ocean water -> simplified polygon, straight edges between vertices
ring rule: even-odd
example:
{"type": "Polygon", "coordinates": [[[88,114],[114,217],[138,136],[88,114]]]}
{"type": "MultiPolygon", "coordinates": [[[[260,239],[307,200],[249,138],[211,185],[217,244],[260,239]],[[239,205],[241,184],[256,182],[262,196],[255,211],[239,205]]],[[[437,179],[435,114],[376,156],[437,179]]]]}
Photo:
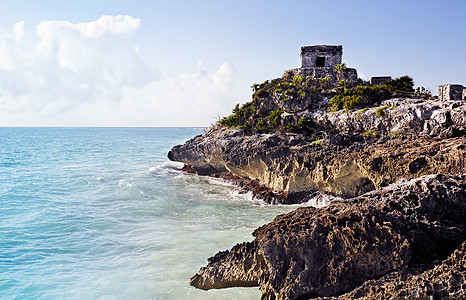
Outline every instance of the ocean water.
{"type": "Polygon", "coordinates": [[[169,162],[166,156],[171,147],[203,132],[203,129],[189,128],[0,128],[0,299],[248,299],[260,299],[259,288],[233,288],[221,290],[202,291],[189,286],[189,279],[207,262],[207,258],[240,242],[252,239],[251,233],[257,227],[271,221],[276,215],[290,211],[297,206],[271,206],[252,200],[249,194],[240,194],[236,188],[224,182],[182,173],[180,163],[169,162]]]}

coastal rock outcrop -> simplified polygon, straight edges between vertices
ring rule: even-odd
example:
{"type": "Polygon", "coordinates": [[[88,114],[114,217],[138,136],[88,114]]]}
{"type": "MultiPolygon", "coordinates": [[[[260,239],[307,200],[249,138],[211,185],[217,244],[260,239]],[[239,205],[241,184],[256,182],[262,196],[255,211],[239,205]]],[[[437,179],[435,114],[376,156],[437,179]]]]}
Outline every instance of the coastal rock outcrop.
{"type": "Polygon", "coordinates": [[[205,134],[196,137],[181,145],[173,147],[168,156],[172,160],[183,162],[200,175],[213,175],[229,171],[238,176],[256,181],[275,192],[285,192],[290,198],[283,197],[285,203],[306,201],[305,193],[318,190],[342,197],[353,197],[384,186],[401,178],[412,178],[435,173],[449,174],[461,172],[466,169],[466,138],[464,134],[466,127],[466,101],[455,101],[445,102],[410,99],[391,99],[381,103],[382,106],[352,112],[318,113],[308,114],[301,112],[302,116],[307,116],[321,138],[310,141],[308,136],[292,133],[277,132],[272,134],[258,134],[246,136],[242,130],[217,125],[208,129],[205,134]],[[292,197],[296,194],[305,195],[302,197],[292,197]]]}
{"type": "MultiPolygon", "coordinates": [[[[285,215],[277,216],[272,222],[257,229],[253,233],[254,241],[236,245],[232,250],[221,252],[209,259],[209,264],[191,279],[192,286],[205,289],[239,286],[259,286],[263,294],[261,299],[303,299],[320,297],[339,296],[352,291],[346,299],[369,293],[377,293],[371,287],[381,286],[388,292],[397,290],[399,283],[390,283],[390,278],[405,278],[420,266],[432,266],[432,262],[444,260],[465,241],[466,229],[466,176],[462,174],[453,176],[430,175],[410,180],[404,179],[378,190],[347,200],[335,201],[325,208],[302,207],[285,215]]],[[[410,275],[409,280],[421,296],[427,293],[429,288],[425,280],[435,277],[446,293],[464,294],[464,263],[459,270],[453,265],[464,262],[464,243],[450,258],[440,265],[419,275],[410,275]],[[446,277],[449,271],[454,278],[446,277]]]]}

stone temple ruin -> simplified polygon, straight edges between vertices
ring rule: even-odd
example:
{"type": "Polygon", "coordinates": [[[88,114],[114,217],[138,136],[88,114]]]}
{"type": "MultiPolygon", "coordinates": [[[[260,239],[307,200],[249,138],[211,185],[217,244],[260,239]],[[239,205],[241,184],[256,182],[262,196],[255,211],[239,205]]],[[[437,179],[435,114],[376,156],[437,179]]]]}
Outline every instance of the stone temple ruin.
{"type": "Polygon", "coordinates": [[[352,68],[344,68],[340,74],[335,70],[335,66],[342,62],[342,55],[343,53],[341,44],[337,46],[331,45],[316,45],[312,46],[302,46],[300,55],[301,59],[301,67],[285,71],[285,75],[291,72],[295,75],[301,75],[312,76],[315,78],[323,78],[328,77],[335,81],[342,80],[346,80],[349,82],[355,82],[358,78],[356,69],[352,68]]]}
{"type": "MultiPolygon", "coordinates": [[[[301,67],[285,71],[284,76],[291,74],[294,76],[299,75],[311,76],[319,79],[329,77],[333,82],[337,82],[340,80],[345,80],[350,83],[355,82],[358,80],[357,70],[353,68],[344,68],[339,72],[334,68],[338,65],[342,63],[342,45],[315,45],[313,46],[305,46],[301,47],[300,57],[301,59],[301,67]]],[[[445,101],[452,100],[459,100],[466,99],[466,87],[458,84],[444,84],[438,86],[438,98],[445,101]]],[[[371,77],[369,83],[373,85],[381,84],[386,81],[391,80],[390,76],[371,77]]]]}
{"type": "Polygon", "coordinates": [[[458,84],[444,84],[438,86],[438,94],[439,100],[445,100],[443,101],[453,100],[457,100],[466,99],[466,87],[463,86],[458,84]]]}

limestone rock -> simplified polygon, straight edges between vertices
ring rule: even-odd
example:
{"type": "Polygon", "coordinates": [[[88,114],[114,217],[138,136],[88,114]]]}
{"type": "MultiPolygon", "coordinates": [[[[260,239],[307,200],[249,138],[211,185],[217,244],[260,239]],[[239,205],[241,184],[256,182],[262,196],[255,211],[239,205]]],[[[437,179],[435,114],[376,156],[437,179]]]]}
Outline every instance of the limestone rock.
{"type": "MultiPolygon", "coordinates": [[[[230,251],[221,252],[209,260],[209,264],[193,277],[191,284],[204,289],[238,286],[252,286],[259,285],[263,294],[261,299],[301,299],[341,295],[360,286],[365,282],[379,278],[387,274],[420,264],[429,264],[433,261],[446,259],[465,239],[466,227],[466,175],[453,176],[430,175],[411,180],[401,180],[386,187],[349,200],[336,201],[321,209],[303,207],[287,214],[276,217],[274,221],[254,231],[255,240],[250,243],[239,244],[230,251]]],[[[442,283],[449,286],[449,293],[456,293],[462,279],[450,280],[444,276],[442,283]]],[[[417,291],[422,295],[422,284],[417,291]]],[[[422,282],[423,278],[414,279],[422,282]]]]}
{"type": "Polygon", "coordinates": [[[442,131],[447,129],[452,126],[459,131],[466,130],[466,100],[450,101],[424,101],[420,99],[398,98],[382,101],[379,105],[365,109],[353,111],[348,113],[341,111],[333,113],[319,112],[310,115],[316,123],[322,126],[329,131],[331,130],[339,132],[355,132],[364,133],[369,130],[375,130],[382,134],[390,135],[395,134],[428,134],[432,136],[438,136],[442,131]]]}

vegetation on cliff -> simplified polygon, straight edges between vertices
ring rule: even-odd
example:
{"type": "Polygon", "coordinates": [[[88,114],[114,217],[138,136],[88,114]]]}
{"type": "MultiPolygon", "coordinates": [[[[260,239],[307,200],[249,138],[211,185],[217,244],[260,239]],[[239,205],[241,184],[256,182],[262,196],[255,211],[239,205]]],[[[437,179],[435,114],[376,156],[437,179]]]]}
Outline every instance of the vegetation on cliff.
{"type": "Polygon", "coordinates": [[[291,72],[286,75],[287,76],[269,81],[268,80],[261,84],[252,84],[253,93],[252,98],[255,100],[268,97],[278,97],[280,101],[285,102],[291,100],[304,100],[304,98],[311,96],[316,97],[331,86],[328,84],[332,81],[328,78],[316,79],[311,76],[298,75],[294,76],[291,72]]]}
{"type": "MultiPolygon", "coordinates": [[[[431,92],[424,88],[414,89],[414,83],[412,77],[404,76],[390,80],[378,85],[371,85],[361,80],[355,83],[341,82],[336,82],[328,77],[318,79],[311,76],[295,75],[290,72],[279,78],[252,85],[252,100],[242,105],[237,104],[234,108],[231,115],[220,120],[219,124],[232,128],[242,129],[246,135],[261,133],[273,133],[278,131],[298,133],[310,136],[314,136],[318,129],[308,115],[317,110],[334,112],[342,109],[347,112],[362,108],[361,113],[366,108],[394,96],[412,96],[420,98],[431,98],[431,92]]],[[[375,112],[378,117],[382,117],[389,106],[379,108],[375,112]]]]}
{"type": "Polygon", "coordinates": [[[295,123],[291,123],[286,125],[286,131],[303,134],[306,135],[313,135],[315,132],[315,128],[316,126],[313,121],[307,118],[303,117],[303,118],[299,119],[299,121],[295,123]]]}
{"type": "Polygon", "coordinates": [[[294,123],[295,126],[288,126],[282,122],[282,117],[284,110],[280,107],[280,103],[293,103],[305,101],[308,99],[313,99],[313,101],[320,101],[323,97],[331,95],[333,86],[330,78],[315,79],[311,76],[297,75],[296,76],[290,73],[283,77],[266,81],[260,84],[253,84],[252,87],[253,92],[252,101],[246,103],[241,106],[238,103],[233,110],[231,115],[220,120],[219,124],[229,127],[239,128],[244,130],[248,133],[270,133],[282,129],[298,130],[303,124],[294,123]]]}
{"type": "Polygon", "coordinates": [[[387,81],[379,85],[360,84],[354,87],[341,87],[336,89],[336,94],[329,102],[329,111],[337,111],[343,109],[347,111],[368,106],[389,98],[394,94],[411,94],[415,92],[413,79],[408,76],[403,76],[401,77],[387,81]]]}
{"type": "Polygon", "coordinates": [[[240,107],[238,103],[233,109],[231,115],[220,120],[219,123],[225,126],[230,127],[234,127],[246,129],[250,126],[249,121],[256,111],[255,107],[254,102],[247,102],[240,107]]]}

